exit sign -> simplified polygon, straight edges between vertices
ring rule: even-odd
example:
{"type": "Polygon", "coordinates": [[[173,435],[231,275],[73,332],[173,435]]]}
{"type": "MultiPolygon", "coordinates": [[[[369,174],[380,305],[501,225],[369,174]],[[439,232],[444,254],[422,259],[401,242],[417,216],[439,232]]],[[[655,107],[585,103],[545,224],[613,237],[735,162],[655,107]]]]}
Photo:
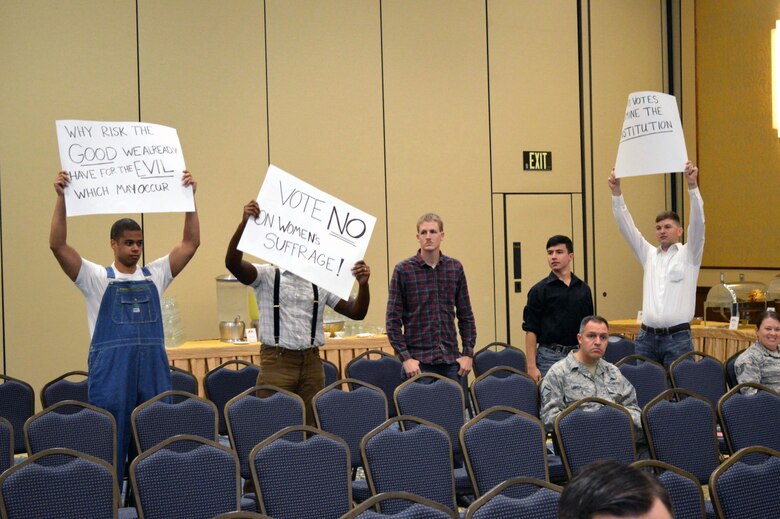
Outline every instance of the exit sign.
{"type": "Polygon", "coordinates": [[[523,151],[523,169],[527,171],[552,171],[552,153],[549,151],[523,151]]]}

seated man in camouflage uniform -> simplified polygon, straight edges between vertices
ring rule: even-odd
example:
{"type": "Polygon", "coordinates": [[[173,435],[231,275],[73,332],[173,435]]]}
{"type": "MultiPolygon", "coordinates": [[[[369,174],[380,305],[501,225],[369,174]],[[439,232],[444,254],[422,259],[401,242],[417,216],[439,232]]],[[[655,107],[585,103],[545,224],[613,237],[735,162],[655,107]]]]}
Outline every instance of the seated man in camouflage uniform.
{"type": "Polygon", "coordinates": [[[580,348],[569,353],[567,357],[554,364],[540,384],[541,402],[541,420],[548,431],[552,430],[556,417],[569,406],[579,400],[589,397],[597,397],[625,407],[630,413],[635,426],[638,441],[643,440],[641,421],[641,410],[638,405],[635,388],[622,374],[616,366],[602,359],[608,343],[609,330],[607,321],[599,316],[588,316],[582,320],[577,337],[580,348]]]}

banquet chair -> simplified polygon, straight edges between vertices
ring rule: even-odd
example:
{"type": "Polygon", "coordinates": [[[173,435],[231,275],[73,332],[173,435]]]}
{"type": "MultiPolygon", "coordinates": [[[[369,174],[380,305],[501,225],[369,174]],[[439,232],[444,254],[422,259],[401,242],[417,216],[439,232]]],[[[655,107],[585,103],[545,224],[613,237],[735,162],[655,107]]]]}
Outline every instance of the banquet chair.
{"type": "Polygon", "coordinates": [[[337,365],[332,362],[328,360],[323,358],[321,359],[324,371],[324,386],[328,386],[338,380],[340,377],[339,369],[337,365]]]}
{"type": "Polygon", "coordinates": [[[545,481],[531,478],[518,477],[503,482],[498,485],[472,503],[465,512],[465,519],[527,518],[542,519],[558,519],[558,503],[563,488],[545,481]],[[508,493],[521,495],[524,497],[517,498],[509,497],[508,493]]]}
{"type": "Polygon", "coordinates": [[[441,504],[407,492],[396,491],[383,493],[370,498],[345,514],[339,519],[379,519],[391,517],[395,519],[459,519],[459,514],[441,504]],[[375,509],[384,502],[390,500],[404,500],[412,503],[398,514],[385,515],[375,509]]]}
{"type": "MultiPolygon", "coordinates": [[[[453,472],[452,449],[448,433],[440,426],[420,418],[404,415],[400,415],[390,419],[366,435],[361,442],[361,455],[369,486],[373,495],[394,491],[405,491],[434,501],[456,511],[455,490],[453,472]],[[403,422],[405,427],[399,427],[403,422]]],[[[407,508],[409,504],[395,500],[389,500],[380,504],[381,512],[387,514],[397,513],[407,508]]]]}
{"type": "MultiPolygon", "coordinates": [[[[198,395],[199,384],[197,379],[194,374],[186,370],[170,365],[170,373],[172,390],[183,391],[191,394],[198,395]]],[[[177,403],[182,400],[186,399],[186,397],[180,396],[171,396],[172,403],[177,403]]]]}
{"type": "Polygon", "coordinates": [[[635,343],[619,334],[610,334],[607,346],[602,358],[604,360],[613,364],[626,357],[635,354],[636,347],[635,343]]]}
{"type": "Polygon", "coordinates": [[[213,519],[274,519],[266,515],[254,512],[248,511],[232,511],[215,516],[213,519]]]}
{"type": "Polygon", "coordinates": [[[388,419],[388,405],[384,392],[377,387],[355,379],[343,379],[326,386],[313,397],[312,406],[316,425],[320,429],[340,437],[345,440],[350,449],[350,455],[352,467],[352,493],[354,501],[361,502],[369,498],[371,494],[365,478],[356,478],[357,469],[363,464],[360,455],[360,442],[366,434],[383,423],[388,419]],[[350,391],[342,390],[345,383],[351,387],[350,391]]]}
{"type": "Polygon", "coordinates": [[[139,516],[143,519],[209,519],[221,513],[239,510],[240,486],[239,462],[235,452],[219,443],[193,435],[178,435],[167,439],[139,455],[130,465],[130,478],[136,499],[139,516]]]}
{"type": "Polygon", "coordinates": [[[578,474],[580,470],[592,462],[601,459],[611,459],[626,464],[633,463],[636,459],[636,440],[632,416],[626,408],[609,401],[594,396],[576,401],[557,416],[554,423],[554,433],[561,451],[561,456],[569,481],[578,474]]]}
{"type": "Polygon", "coordinates": [[[662,364],[640,355],[630,355],[621,359],[615,364],[620,370],[623,375],[635,388],[639,407],[643,408],[648,402],[667,389],[667,374],[662,364]]]}
{"type": "Polygon", "coordinates": [[[527,477],[549,481],[546,456],[546,433],[540,420],[534,416],[509,407],[497,406],[482,412],[462,426],[459,437],[467,471],[470,477],[476,498],[483,495],[499,483],[515,477],[527,477]],[[496,414],[504,415],[504,419],[495,419],[496,414]]]}
{"type": "MultiPolygon", "coordinates": [[[[73,400],[85,403],[89,403],[88,394],[88,373],[85,371],[70,371],[46,383],[43,387],[40,394],[40,398],[43,409],[47,408],[56,403],[65,400],[73,400]],[[78,380],[71,380],[75,378],[78,380]]],[[[59,407],[57,412],[75,412],[79,410],[78,408],[59,407]]]]}
{"type": "Polygon", "coordinates": [[[0,374],[0,417],[7,419],[12,425],[14,433],[14,440],[15,454],[26,453],[26,448],[23,431],[25,421],[34,414],[35,404],[34,391],[31,385],[21,380],[6,376],[0,374]]]}
{"type": "Polygon", "coordinates": [[[672,507],[672,511],[674,519],[703,519],[706,515],[707,511],[701,485],[695,476],[669,464],[656,460],[641,460],[630,465],[640,470],[651,469],[655,477],[668,493],[672,507]]]}
{"type": "Polygon", "coordinates": [[[747,383],[738,385],[727,392],[718,402],[718,416],[730,453],[734,453],[741,449],[752,446],[762,446],[780,451],[780,395],[764,386],[757,384],[747,383]],[[754,394],[743,394],[742,389],[749,389],[755,390],[754,394]]]}
{"type": "Polygon", "coordinates": [[[198,436],[211,441],[217,441],[217,411],[214,403],[190,393],[182,391],[172,390],[160,394],[138,406],[131,414],[131,425],[138,453],[143,453],[163,441],[176,435],[185,434],[198,436]],[[177,403],[172,403],[173,398],[179,399],[177,403]]]}
{"type": "MultiPolygon", "coordinates": [[[[349,361],[345,368],[346,377],[360,380],[380,388],[385,394],[388,402],[393,402],[394,391],[403,381],[403,370],[402,363],[392,355],[379,350],[368,350],[349,361]],[[370,358],[370,355],[378,355],[376,359],[370,358]]],[[[390,417],[396,416],[396,410],[394,406],[390,406],[388,410],[390,417]]]]}
{"type": "Polygon", "coordinates": [[[709,480],[709,488],[718,517],[728,519],[747,519],[777,517],[780,510],[780,494],[777,490],[777,483],[780,479],[780,452],[761,446],[756,446],[739,450],[714,471],[709,480]],[[750,457],[753,461],[757,457],[763,457],[762,463],[745,463],[744,459],[750,457]]]}
{"type": "Polygon", "coordinates": [[[351,509],[351,484],[349,447],[341,438],[310,426],[301,425],[285,428],[259,443],[250,453],[252,478],[261,512],[277,519],[298,519],[303,518],[338,519],[351,509]],[[297,441],[303,432],[310,435],[305,441],[297,441]],[[292,442],[287,438],[291,435],[295,438],[292,442]]]}
{"type": "Polygon", "coordinates": [[[29,456],[53,448],[68,448],[100,459],[112,466],[116,466],[116,420],[108,411],[86,403],[67,400],[63,400],[52,405],[28,419],[24,427],[25,442],[29,456]],[[71,411],[65,414],[58,411],[65,406],[71,411]]]}
{"type": "Polygon", "coordinates": [[[526,373],[510,367],[502,366],[497,366],[486,371],[475,378],[470,387],[471,398],[474,404],[476,413],[480,413],[494,406],[507,406],[537,417],[539,416],[539,393],[537,383],[526,373]]]}
{"type": "Polygon", "coordinates": [[[642,422],[652,458],[670,464],[694,475],[702,484],[706,484],[712,472],[720,462],[720,457],[716,432],[715,411],[706,399],[690,391],[682,389],[669,389],[659,395],[645,406],[642,412],[642,422]]]}
{"type": "Polygon", "coordinates": [[[14,437],[13,426],[7,419],[0,417],[0,473],[2,473],[13,465],[14,461],[14,437]]]}
{"type": "MultiPolygon", "coordinates": [[[[427,420],[444,428],[448,433],[453,451],[455,468],[454,475],[457,494],[473,494],[470,478],[462,464],[462,454],[460,444],[458,440],[460,429],[465,422],[464,410],[465,406],[464,394],[461,384],[443,376],[431,373],[422,373],[407,380],[397,387],[394,394],[394,399],[397,415],[409,415],[427,420]]],[[[401,422],[400,427],[405,428],[405,422],[401,422]]]]}
{"type": "Polygon", "coordinates": [[[218,411],[219,427],[219,434],[224,436],[228,433],[224,413],[224,406],[229,400],[247,389],[256,385],[260,371],[260,367],[243,360],[229,360],[206,373],[203,380],[205,397],[215,403],[218,411]],[[229,369],[234,366],[239,369],[229,369]]]}
{"type": "Polygon", "coordinates": [[[723,365],[717,358],[698,351],[691,351],[678,358],[670,365],[669,369],[672,386],[676,388],[685,389],[698,394],[705,398],[716,409],[718,401],[726,392],[726,382],[723,365]]]}
{"type": "Polygon", "coordinates": [[[0,514],[5,518],[43,518],[56,517],[60,519],[105,518],[118,518],[119,493],[115,469],[103,460],[70,449],[57,448],[38,452],[5,471],[0,477],[0,514]]]}
{"type": "MultiPolygon", "coordinates": [[[[503,342],[491,342],[474,354],[473,361],[473,368],[474,374],[477,378],[492,368],[500,366],[510,367],[522,372],[526,372],[526,358],[525,353],[521,349],[503,342]]],[[[506,372],[495,372],[494,376],[506,376],[506,372]]]]}
{"type": "Polygon", "coordinates": [[[741,354],[747,349],[743,348],[735,353],[729,357],[724,364],[724,374],[728,387],[732,388],[736,387],[739,383],[736,376],[735,365],[736,361],[741,354]]]}

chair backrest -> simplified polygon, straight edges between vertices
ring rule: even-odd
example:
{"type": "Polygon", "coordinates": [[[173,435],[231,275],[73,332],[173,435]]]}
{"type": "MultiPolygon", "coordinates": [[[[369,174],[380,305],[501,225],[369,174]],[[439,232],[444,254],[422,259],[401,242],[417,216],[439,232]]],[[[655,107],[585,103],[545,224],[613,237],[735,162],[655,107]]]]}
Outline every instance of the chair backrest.
{"type": "MultiPolygon", "coordinates": [[[[350,360],[345,369],[347,377],[357,379],[380,388],[385,394],[388,402],[393,402],[394,391],[403,381],[402,373],[403,369],[402,364],[397,358],[385,352],[378,350],[369,350],[350,360]],[[380,358],[374,359],[370,358],[369,355],[376,355],[380,358]]],[[[395,407],[391,405],[388,410],[391,417],[396,415],[395,407]]]]}
{"type": "Polygon", "coordinates": [[[780,451],[780,395],[762,385],[751,383],[738,385],[727,392],[718,402],[718,416],[729,450],[732,454],[741,449],[752,446],[762,446],[780,451]],[[743,389],[751,389],[756,392],[749,391],[743,393],[743,389]]]}
{"type": "Polygon", "coordinates": [[[138,406],[131,414],[131,425],[137,448],[139,453],[145,452],[166,439],[183,434],[199,436],[213,442],[218,439],[217,428],[217,412],[216,405],[212,402],[187,392],[172,390],[160,394],[138,406]],[[173,403],[174,397],[180,401],[173,403]]]}
{"type": "Polygon", "coordinates": [[[213,519],[274,519],[266,515],[254,512],[248,511],[232,511],[215,516],[213,519]]]}
{"type": "MultiPolygon", "coordinates": [[[[173,390],[182,391],[196,395],[198,395],[199,384],[196,376],[188,371],[171,365],[170,368],[171,386],[173,390]]],[[[176,403],[187,398],[175,396],[171,398],[172,403],[176,403]]]]}
{"type": "Polygon", "coordinates": [[[351,509],[351,466],[349,448],[341,438],[309,426],[302,425],[284,428],[258,444],[251,452],[251,467],[252,477],[261,512],[277,519],[296,519],[303,518],[338,519],[351,509]],[[285,437],[291,434],[298,438],[303,432],[312,435],[304,441],[291,441],[285,437]]]}
{"type": "Polygon", "coordinates": [[[520,518],[525,517],[539,519],[558,519],[558,503],[563,488],[545,481],[531,478],[518,477],[503,482],[473,502],[466,511],[464,518],[471,519],[520,518]],[[509,497],[509,493],[522,495],[524,497],[517,498],[509,497]]]}
{"type": "MultiPolygon", "coordinates": [[[[397,387],[393,397],[398,415],[408,415],[418,417],[438,425],[445,429],[449,436],[452,447],[456,453],[460,453],[460,445],[458,440],[460,429],[465,422],[464,409],[464,394],[461,385],[457,382],[437,374],[429,373],[422,373],[407,380],[397,387]]],[[[401,421],[401,428],[406,425],[401,421]]]]}
{"type": "Polygon", "coordinates": [[[507,406],[537,417],[539,416],[539,392],[537,382],[526,373],[515,369],[502,366],[498,366],[488,370],[474,380],[471,385],[470,390],[472,401],[475,406],[475,411],[479,413],[495,406],[507,406]]]}
{"type": "Polygon", "coordinates": [[[219,434],[224,435],[228,433],[223,410],[226,403],[235,396],[256,385],[257,379],[260,372],[260,367],[243,360],[229,360],[206,373],[203,380],[205,397],[215,403],[218,411],[219,425],[219,434]],[[239,367],[239,369],[229,369],[232,367],[239,367]]]}
{"type": "MultiPolygon", "coordinates": [[[[401,415],[390,419],[366,435],[361,442],[361,454],[370,490],[373,495],[394,491],[405,491],[437,502],[456,511],[452,449],[447,431],[434,423],[412,416],[401,415]]],[[[396,513],[406,508],[408,503],[392,500],[380,504],[381,512],[388,514],[396,513]]]]}
{"type": "Polygon", "coordinates": [[[570,481],[583,468],[594,461],[601,459],[612,459],[628,465],[636,460],[636,441],[633,422],[630,413],[623,407],[598,397],[589,397],[575,402],[557,416],[554,425],[554,432],[561,450],[560,454],[570,481]]]}
{"type": "Polygon", "coordinates": [[[672,515],[677,519],[704,519],[706,515],[706,509],[701,485],[694,475],[666,463],[656,460],[640,460],[631,465],[639,470],[652,469],[656,478],[668,493],[672,507],[672,515]]]}
{"type": "Polygon", "coordinates": [[[459,515],[454,511],[439,503],[407,492],[396,491],[387,492],[374,496],[363,502],[347,513],[340,519],[380,519],[388,516],[374,510],[384,502],[392,500],[404,500],[410,502],[409,507],[398,513],[391,516],[395,519],[458,519],[459,515]]]}
{"type": "Polygon", "coordinates": [[[669,389],[647,404],[642,411],[642,421],[652,458],[668,463],[692,474],[703,484],[707,482],[711,473],[720,462],[716,430],[715,411],[706,399],[690,391],[679,389],[669,389]]]}
{"type": "Polygon", "coordinates": [[[388,419],[388,403],[384,393],[380,388],[355,379],[343,379],[330,384],[316,394],[312,400],[312,405],[316,426],[325,431],[338,436],[345,440],[350,449],[351,462],[353,467],[361,465],[360,448],[360,442],[366,434],[383,423],[388,419]],[[342,389],[344,384],[348,384],[351,390],[346,392],[342,389]]]}
{"type": "Polygon", "coordinates": [[[225,411],[230,441],[240,460],[242,478],[250,479],[251,452],[257,444],[286,427],[304,425],[305,421],[304,403],[300,396],[277,387],[269,385],[257,385],[232,398],[225,406],[225,411]]]}
{"type": "Polygon", "coordinates": [[[117,443],[115,418],[106,410],[81,402],[65,400],[60,401],[29,418],[24,426],[24,434],[27,451],[31,455],[53,448],[68,448],[101,459],[112,466],[116,466],[116,455],[117,443]],[[68,407],[71,411],[65,414],[58,411],[63,407],[68,407]]]}
{"type": "Polygon", "coordinates": [[[636,346],[634,342],[619,335],[610,335],[608,341],[607,347],[602,358],[604,360],[613,364],[626,357],[635,354],[636,346]]]}
{"type": "Polygon", "coordinates": [[[726,393],[726,382],[723,364],[716,358],[699,351],[691,351],[681,356],[671,364],[669,370],[673,387],[689,390],[702,396],[716,409],[718,400],[726,393]]]}
{"type": "Polygon", "coordinates": [[[103,460],[70,449],[56,448],[37,453],[5,471],[0,477],[0,513],[5,517],[45,518],[50,517],[73,519],[90,517],[117,518],[119,495],[115,469],[103,460]]]}
{"type": "Polygon", "coordinates": [[[515,477],[527,477],[549,481],[547,465],[546,448],[546,432],[540,420],[534,416],[509,407],[493,407],[482,412],[465,424],[460,431],[460,441],[468,474],[477,497],[487,492],[499,483],[515,477]],[[499,414],[505,417],[499,420],[494,417],[499,414]]]}
{"type": "Polygon", "coordinates": [[[730,356],[728,358],[724,364],[724,374],[727,384],[729,388],[733,388],[737,386],[739,382],[738,382],[736,374],[735,365],[736,361],[741,354],[747,349],[743,348],[738,351],[730,356]]]}
{"type": "Polygon", "coordinates": [[[642,408],[659,394],[668,389],[666,371],[662,364],[640,355],[630,355],[618,361],[616,365],[624,376],[635,388],[639,407],[642,408]]]}
{"type": "MultiPolygon", "coordinates": [[[[526,372],[526,357],[524,352],[518,348],[503,342],[492,342],[475,353],[473,359],[473,367],[474,375],[478,377],[492,368],[500,366],[511,367],[522,372],[526,372]]],[[[496,372],[493,376],[506,376],[506,372],[496,372]]]]}
{"type": "Polygon", "coordinates": [[[12,424],[7,419],[0,417],[0,474],[14,464],[14,433],[12,424]]]}
{"type": "Polygon", "coordinates": [[[780,479],[780,451],[758,446],[739,450],[714,471],[709,480],[709,487],[714,506],[718,516],[733,519],[744,519],[777,517],[780,510],[780,494],[777,490],[777,483],[780,479]],[[762,463],[744,463],[745,458],[755,459],[757,455],[764,458],[762,463]]]}
{"type": "MultiPolygon", "coordinates": [[[[80,402],[88,403],[88,373],[84,371],[71,371],[61,375],[45,384],[42,389],[40,395],[41,404],[43,409],[63,400],[74,400],[80,402]],[[70,379],[75,377],[75,381],[70,379]]],[[[61,407],[59,412],[75,412],[79,408],[71,408],[61,407]]]]}
{"type": "Polygon", "coordinates": [[[238,458],[232,450],[216,442],[192,435],[178,435],[165,440],[136,457],[130,465],[130,478],[135,495],[139,516],[145,519],[180,517],[209,519],[218,514],[238,510],[240,505],[240,479],[238,458]]]}
{"type": "Polygon", "coordinates": [[[332,362],[328,360],[323,358],[321,361],[323,366],[324,374],[324,386],[327,386],[331,384],[340,379],[340,374],[338,366],[332,362]]]}
{"type": "Polygon", "coordinates": [[[34,391],[31,385],[21,380],[1,375],[0,376],[0,417],[7,419],[12,425],[14,433],[14,443],[15,453],[24,453],[26,450],[23,431],[26,420],[34,414],[35,403],[34,396],[34,391]]]}

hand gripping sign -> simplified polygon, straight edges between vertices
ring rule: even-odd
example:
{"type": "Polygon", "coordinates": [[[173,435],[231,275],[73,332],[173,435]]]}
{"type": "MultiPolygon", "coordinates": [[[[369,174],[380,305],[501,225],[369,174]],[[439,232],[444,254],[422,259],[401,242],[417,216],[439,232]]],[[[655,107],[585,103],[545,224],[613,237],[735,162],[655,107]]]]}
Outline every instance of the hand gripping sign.
{"type": "Polygon", "coordinates": [[[260,209],[259,217],[248,221],[238,245],[240,250],[291,271],[297,275],[337,295],[343,299],[348,299],[355,279],[350,270],[356,261],[363,259],[376,222],[376,218],[312,186],[275,166],[270,164],[257,198],[260,209]]]}

